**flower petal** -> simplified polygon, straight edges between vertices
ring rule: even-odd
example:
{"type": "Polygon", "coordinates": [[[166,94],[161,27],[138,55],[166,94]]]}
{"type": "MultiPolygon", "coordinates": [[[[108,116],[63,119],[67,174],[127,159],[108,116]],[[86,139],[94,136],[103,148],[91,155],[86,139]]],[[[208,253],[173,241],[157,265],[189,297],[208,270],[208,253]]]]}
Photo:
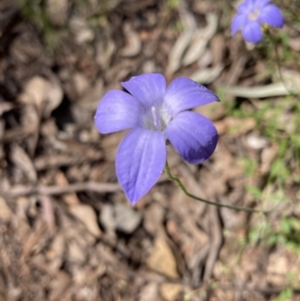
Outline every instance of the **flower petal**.
{"type": "Polygon", "coordinates": [[[254,0],[254,7],[257,9],[261,9],[265,7],[271,0],[254,0]]]}
{"type": "Polygon", "coordinates": [[[116,170],[118,179],[130,202],[133,205],[151,189],[158,180],[164,168],[166,161],[166,148],[165,139],[162,133],[138,128],[139,129],[134,129],[123,138],[118,150],[116,160],[116,170]]]}
{"type": "Polygon", "coordinates": [[[231,25],[231,34],[232,36],[235,35],[238,30],[242,28],[247,24],[248,20],[247,16],[243,14],[237,14],[233,19],[231,25]]]}
{"type": "Polygon", "coordinates": [[[133,97],[129,94],[122,91],[113,90],[105,94],[98,106],[96,111],[95,120],[96,126],[99,132],[105,134],[127,129],[132,128],[138,125],[140,120],[141,104],[133,97]]]}
{"type": "Polygon", "coordinates": [[[245,0],[245,1],[238,5],[237,10],[238,13],[241,14],[245,14],[247,15],[253,8],[254,4],[254,0],[245,0]]]}
{"type": "Polygon", "coordinates": [[[151,107],[155,105],[157,106],[161,104],[166,90],[166,82],[165,78],[162,74],[154,73],[149,74],[145,74],[133,77],[129,81],[121,83],[124,88],[139,101],[143,105],[145,109],[149,109],[151,107]]]}
{"type": "Polygon", "coordinates": [[[242,34],[244,38],[247,42],[254,43],[254,44],[258,43],[262,40],[263,36],[260,24],[256,21],[252,21],[245,25],[242,30],[242,34]]]}
{"type": "Polygon", "coordinates": [[[280,10],[277,6],[273,4],[268,4],[270,5],[265,6],[262,11],[259,17],[259,22],[278,28],[279,28],[283,27],[284,23],[284,18],[280,10]]]}
{"type": "Polygon", "coordinates": [[[164,99],[164,104],[169,111],[173,118],[180,112],[186,110],[191,109],[198,106],[207,104],[215,101],[219,101],[218,97],[211,91],[203,86],[188,78],[184,77],[179,77],[172,81],[168,87],[164,99]]]}
{"type": "Polygon", "coordinates": [[[197,164],[202,162],[210,157],[215,150],[218,139],[218,134],[215,127],[211,121],[205,117],[194,112],[180,112],[165,131],[166,136],[177,151],[186,161],[193,164],[197,164]]]}

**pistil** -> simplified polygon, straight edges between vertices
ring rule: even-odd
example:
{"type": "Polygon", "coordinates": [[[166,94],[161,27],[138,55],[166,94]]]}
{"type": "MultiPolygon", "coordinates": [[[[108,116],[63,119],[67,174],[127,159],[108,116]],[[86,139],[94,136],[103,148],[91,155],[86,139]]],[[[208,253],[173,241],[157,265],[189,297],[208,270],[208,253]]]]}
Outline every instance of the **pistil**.
{"type": "Polygon", "coordinates": [[[255,9],[251,11],[248,16],[251,21],[255,21],[259,16],[260,15],[260,11],[257,9],[255,9]]]}
{"type": "Polygon", "coordinates": [[[160,119],[159,112],[156,107],[152,106],[151,109],[153,121],[154,125],[156,130],[159,131],[161,130],[161,123],[160,119]]]}

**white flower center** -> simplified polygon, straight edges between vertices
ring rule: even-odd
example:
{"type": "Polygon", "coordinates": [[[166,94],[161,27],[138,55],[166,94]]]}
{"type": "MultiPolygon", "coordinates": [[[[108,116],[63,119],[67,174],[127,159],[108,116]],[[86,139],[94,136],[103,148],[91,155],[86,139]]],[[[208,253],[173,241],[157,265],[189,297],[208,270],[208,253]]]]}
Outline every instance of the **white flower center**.
{"type": "Polygon", "coordinates": [[[155,131],[163,132],[167,127],[171,121],[171,117],[167,110],[163,107],[160,107],[152,106],[150,110],[148,110],[142,118],[142,123],[144,128],[155,131]]]}
{"type": "Polygon", "coordinates": [[[259,10],[255,8],[256,9],[254,9],[250,12],[248,16],[249,20],[254,21],[258,19],[256,18],[258,18],[260,14],[260,10],[259,10]]]}

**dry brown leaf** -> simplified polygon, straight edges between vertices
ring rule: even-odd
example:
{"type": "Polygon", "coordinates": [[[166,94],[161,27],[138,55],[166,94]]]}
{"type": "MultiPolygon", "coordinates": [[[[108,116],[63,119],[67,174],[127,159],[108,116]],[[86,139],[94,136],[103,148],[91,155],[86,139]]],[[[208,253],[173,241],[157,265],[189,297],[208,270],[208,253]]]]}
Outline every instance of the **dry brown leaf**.
{"type": "MultiPolygon", "coordinates": [[[[90,286],[94,279],[98,277],[100,277],[105,273],[106,269],[105,265],[100,263],[97,268],[96,270],[92,270],[89,264],[84,265],[84,268],[83,266],[79,266],[75,268],[74,267],[73,277],[74,281],[76,284],[76,286],[84,288],[86,286],[90,286]]],[[[85,295],[86,297],[86,294],[82,294],[85,295]]],[[[82,298],[79,299],[82,300],[82,298]]]]}
{"type": "Polygon", "coordinates": [[[135,211],[132,207],[126,204],[126,205],[121,204],[117,204],[114,209],[115,213],[116,223],[116,227],[118,230],[123,232],[129,234],[136,230],[140,223],[141,223],[142,217],[141,213],[139,211],[135,211]]]}
{"type": "Polygon", "coordinates": [[[71,276],[66,272],[62,271],[58,271],[55,275],[52,280],[49,284],[50,291],[49,296],[49,301],[62,300],[71,300],[71,297],[67,298],[62,298],[62,297],[67,289],[70,285],[72,281],[71,276]]]}
{"type": "Polygon", "coordinates": [[[176,279],[180,277],[179,276],[177,270],[177,265],[175,257],[170,247],[166,241],[162,236],[159,236],[156,240],[155,242],[154,249],[151,255],[148,259],[147,261],[147,265],[153,270],[157,272],[161,273],[170,278],[176,279]]]}
{"type": "Polygon", "coordinates": [[[11,220],[12,216],[12,212],[11,210],[6,203],[6,202],[0,195],[0,221],[3,222],[9,222],[11,220]]]}
{"type": "Polygon", "coordinates": [[[283,83],[284,85],[287,89],[293,91],[291,92],[299,93],[300,89],[300,73],[297,71],[289,69],[282,69],[280,70],[281,74],[281,77],[279,73],[277,73],[275,77],[279,81],[283,80],[283,83]]]}
{"type": "Polygon", "coordinates": [[[237,162],[236,158],[232,154],[228,148],[224,143],[220,142],[218,145],[214,154],[214,158],[215,162],[214,167],[215,172],[220,176],[214,181],[213,181],[213,177],[215,177],[215,175],[211,173],[207,172],[208,180],[203,176],[205,178],[204,182],[211,180],[211,181],[216,182],[209,185],[204,185],[204,189],[211,189],[216,191],[220,195],[224,195],[227,189],[225,184],[226,182],[235,178],[240,178],[244,174],[243,169],[237,162]]]}
{"type": "Polygon", "coordinates": [[[182,33],[181,33],[172,49],[171,49],[168,61],[168,65],[166,71],[166,75],[170,76],[179,69],[183,66],[189,65],[196,61],[202,56],[206,49],[207,45],[209,41],[216,32],[217,24],[217,16],[214,14],[207,14],[207,25],[205,28],[197,29],[193,26],[187,26],[187,29],[182,33]]]}
{"type": "Polygon", "coordinates": [[[165,283],[160,286],[160,292],[163,298],[167,301],[174,301],[183,289],[183,288],[181,284],[169,283],[165,283]]]}
{"type": "Polygon", "coordinates": [[[278,146],[276,145],[270,145],[272,146],[263,149],[261,155],[261,159],[260,172],[262,175],[266,175],[270,170],[273,162],[278,154],[278,146]]]}
{"type": "Polygon", "coordinates": [[[244,71],[245,66],[246,62],[247,64],[248,58],[246,55],[242,55],[233,62],[225,78],[225,84],[229,86],[235,85],[238,81],[243,71],[244,71]]]}
{"type": "Polygon", "coordinates": [[[46,242],[43,238],[48,232],[46,225],[42,220],[38,220],[38,221],[35,226],[36,227],[35,231],[31,231],[28,237],[27,236],[25,242],[23,245],[23,249],[22,254],[24,258],[28,258],[33,254],[35,250],[41,250],[46,242]]]}
{"type": "Polygon", "coordinates": [[[12,103],[8,102],[1,102],[0,105],[0,116],[2,116],[5,112],[9,111],[14,108],[14,105],[12,103]]]}
{"type": "Polygon", "coordinates": [[[46,256],[49,261],[49,268],[50,268],[52,272],[57,272],[61,266],[64,260],[65,244],[65,239],[63,234],[59,232],[57,232],[52,242],[49,250],[46,254],[46,256]]]}
{"type": "MultiPolygon", "coordinates": [[[[77,193],[69,193],[63,195],[62,198],[65,203],[69,205],[76,205],[80,204],[80,202],[76,194],[77,193]]],[[[69,183],[63,172],[59,171],[58,170],[55,176],[55,184],[59,186],[68,186],[69,183]]]]}
{"type": "Polygon", "coordinates": [[[200,114],[205,116],[211,120],[214,121],[222,118],[225,117],[226,114],[225,109],[223,104],[219,102],[215,102],[207,105],[198,107],[194,109],[194,111],[200,114]]]}
{"type": "Polygon", "coordinates": [[[249,133],[251,134],[247,135],[246,140],[248,146],[253,149],[258,150],[265,148],[269,143],[268,139],[265,137],[261,136],[256,133],[249,133]]]}
{"type": "Polygon", "coordinates": [[[50,115],[53,110],[59,106],[63,98],[63,92],[59,82],[52,73],[49,80],[45,78],[40,76],[36,76],[32,78],[25,84],[23,88],[23,93],[19,97],[19,102],[26,104],[34,104],[38,108],[43,110],[43,115],[47,117],[50,115]]]}
{"type": "MultiPolygon", "coordinates": [[[[0,121],[0,141],[3,141],[4,133],[4,123],[1,119],[0,121]]],[[[0,143],[0,160],[1,162],[4,157],[4,147],[3,143],[0,143]]]]}
{"type": "Polygon", "coordinates": [[[142,289],[139,295],[139,301],[155,301],[159,300],[158,297],[158,288],[156,283],[147,283],[142,289]]]}
{"type": "Polygon", "coordinates": [[[213,66],[221,64],[223,62],[224,54],[225,56],[224,50],[226,46],[225,45],[225,36],[222,34],[217,34],[213,36],[210,43],[212,56],[212,64],[213,66]]]}
{"type": "Polygon", "coordinates": [[[181,62],[182,56],[184,52],[188,46],[194,34],[194,29],[190,29],[186,31],[182,33],[181,33],[175,44],[170,52],[167,69],[166,68],[166,73],[169,77],[171,75],[178,70],[181,66],[181,62]]]}
{"type": "Polygon", "coordinates": [[[74,262],[78,264],[81,264],[85,262],[86,258],[86,256],[84,250],[82,250],[81,246],[74,240],[69,240],[67,244],[67,255],[68,261],[74,262]]]}
{"type": "Polygon", "coordinates": [[[154,236],[158,234],[156,233],[162,228],[164,216],[165,214],[164,208],[159,204],[155,202],[152,202],[146,210],[144,215],[143,226],[146,230],[154,236]]]}
{"type": "Polygon", "coordinates": [[[237,137],[246,133],[254,129],[256,124],[256,120],[253,118],[243,118],[242,120],[237,118],[231,117],[226,118],[226,119],[228,134],[233,137],[237,137]]]}
{"type": "Polygon", "coordinates": [[[48,226],[49,230],[49,232],[53,234],[55,226],[55,218],[53,205],[52,200],[49,196],[43,195],[40,198],[42,210],[42,215],[44,219],[44,220],[48,226]]]}
{"type": "Polygon", "coordinates": [[[198,69],[200,70],[206,68],[210,65],[211,65],[213,61],[211,60],[213,59],[211,51],[208,49],[206,49],[203,54],[199,59],[197,62],[198,67],[199,67],[198,69]]]}
{"type": "MultiPolygon", "coordinates": [[[[76,97],[80,97],[86,93],[90,88],[90,84],[88,79],[84,74],[77,72],[75,73],[74,74],[72,80],[73,87],[72,87],[76,93],[76,97]]],[[[77,98],[76,100],[78,100],[77,98]]]]}
{"type": "Polygon", "coordinates": [[[96,109],[99,102],[99,99],[101,99],[105,92],[104,87],[103,79],[100,78],[95,82],[94,86],[89,89],[79,100],[78,102],[80,106],[81,112],[83,111],[81,110],[86,110],[90,112],[94,112],[96,109]]]}
{"type": "Polygon", "coordinates": [[[78,205],[73,205],[69,207],[69,210],[71,214],[77,218],[84,224],[91,234],[92,234],[97,237],[101,236],[101,231],[98,224],[97,216],[95,212],[91,207],[87,205],[80,204],[78,205]]]}
{"type": "Polygon", "coordinates": [[[29,181],[35,183],[37,180],[37,173],[33,164],[33,163],[28,155],[23,148],[16,144],[15,143],[12,147],[10,155],[11,155],[11,159],[17,167],[21,169],[29,181]]]}
{"type": "Polygon", "coordinates": [[[40,117],[41,111],[39,111],[43,108],[37,108],[34,104],[30,104],[23,107],[22,122],[23,129],[25,130],[26,128],[31,130],[30,136],[25,140],[28,151],[30,157],[33,157],[35,152],[38,141],[39,135],[40,117]]]}
{"type": "MultiPolygon", "coordinates": [[[[282,96],[289,95],[290,91],[289,90],[285,84],[281,82],[276,82],[278,83],[274,83],[262,86],[242,87],[244,86],[223,86],[221,87],[225,93],[231,94],[235,96],[249,98],[263,98],[277,96],[282,96]]],[[[293,91],[297,93],[296,89],[293,91]]]]}
{"type": "Polygon", "coordinates": [[[102,224],[107,231],[118,229],[118,230],[127,234],[130,234],[136,230],[142,220],[142,216],[140,212],[136,211],[128,205],[120,204],[115,205],[117,206],[105,205],[103,206],[101,211],[100,218],[102,224]]]}
{"type": "Polygon", "coordinates": [[[287,277],[286,277],[289,272],[292,272],[288,260],[286,256],[282,256],[286,254],[281,254],[281,252],[278,252],[270,254],[267,269],[267,274],[266,278],[268,282],[270,285],[282,287],[286,285],[287,277]]]}
{"type": "Polygon", "coordinates": [[[70,5],[68,0],[47,0],[46,4],[47,16],[52,24],[56,26],[61,26],[65,25],[65,24],[68,19],[67,12],[68,14],[68,9],[70,5]]]}
{"type": "Polygon", "coordinates": [[[89,26],[88,22],[84,18],[77,16],[73,16],[70,20],[69,22],[71,31],[73,32],[76,43],[80,45],[86,43],[90,42],[94,40],[95,35],[91,28],[89,26]]]}
{"type": "Polygon", "coordinates": [[[219,134],[220,135],[226,133],[231,137],[235,138],[247,133],[248,132],[254,129],[256,124],[256,120],[253,118],[247,118],[241,119],[229,116],[229,117],[218,122],[215,122],[215,125],[219,134]]]}
{"type": "Polygon", "coordinates": [[[294,51],[299,52],[300,52],[300,41],[298,37],[295,38],[289,37],[288,42],[289,45],[294,51]]]}
{"type": "Polygon", "coordinates": [[[191,75],[190,78],[195,81],[202,84],[208,84],[214,81],[219,77],[221,73],[224,68],[223,64],[219,64],[211,68],[201,69],[198,70],[191,75]]]}
{"type": "Polygon", "coordinates": [[[59,150],[68,150],[68,151],[72,150],[72,153],[65,153],[49,155],[41,156],[35,158],[34,163],[35,168],[39,171],[44,170],[58,168],[62,166],[70,166],[83,164],[90,161],[96,161],[100,160],[103,156],[102,151],[91,148],[82,147],[82,144],[78,144],[78,149],[75,148],[77,147],[76,143],[70,144],[65,143],[60,140],[56,141],[61,144],[52,146],[59,150]]]}
{"type": "Polygon", "coordinates": [[[132,27],[131,23],[128,22],[123,25],[124,32],[126,39],[126,41],[127,45],[121,50],[120,54],[125,57],[131,57],[136,55],[140,53],[142,47],[140,38],[137,32],[136,33],[132,27]]]}
{"type": "Polygon", "coordinates": [[[102,225],[105,229],[107,231],[114,231],[116,228],[116,223],[115,214],[113,206],[106,204],[104,205],[103,205],[101,210],[100,217],[99,216],[102,225]]]}
{"type": "Polygon", "coordinates": [[[107,37],[105,37],[107,41],[106,40],[104,44],[102,40],[101,40],[97,43],[96,48],[97,53],[96,56],[96,61],[98,65],[105,69],[109,66],[113,55],[114,54],[116,49],[116,45],[114,41],[112,40],[110,36],[107,37]]]}
{"type": "Polygon", "coordinates": [[[182,65],[185,66],[189,65],[196,61],[201,57],[205,50],[209,41],[216,32],[218,23],[218,18],[216,14],[210,13],[211,14],[207,14],[207,25],[205,28],[197,29],[194,33],[187,51],[184,56],[182,60],[182,65]]]}

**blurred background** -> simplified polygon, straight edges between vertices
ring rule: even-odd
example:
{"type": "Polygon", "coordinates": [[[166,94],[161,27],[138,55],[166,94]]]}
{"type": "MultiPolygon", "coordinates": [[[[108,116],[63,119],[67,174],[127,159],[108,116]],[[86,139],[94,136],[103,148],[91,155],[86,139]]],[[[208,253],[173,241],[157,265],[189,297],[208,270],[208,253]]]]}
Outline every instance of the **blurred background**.
{"type": "Polygon", "coordinates": [[[238,2],[228,0],[0,0],[0,300],[17,301],[119,300],[158,301],[195,300],[228,301],[300,300],[300,135],[300,104],[299,99],[300,75],[300,0],[274,1],[283,12],[286,22],[284,29],[273,31],[276,47],[267,39],[257,46],[246,45],[240,33],[230,37],[230,24],[238,2]],[[181,179],[191,193],[215,202],[272,211],[267,216],[217,208],[189,199],[163,175],[158,183],[135,207],[131,207],[117,183],[114,164],[116,149],[124,133],[100,136],[95,127],[93,118],[99,100],[111,88],[121,89],[120,82],[145,72],[161,72],[170,81],[178,76],[187,76],[213,90],[222,102],[195,109],[214,121],[220,136],[218,146],[212,157],[200,166],[186,164],[169,145],[168,158],[172,173],[181,179]]]}

